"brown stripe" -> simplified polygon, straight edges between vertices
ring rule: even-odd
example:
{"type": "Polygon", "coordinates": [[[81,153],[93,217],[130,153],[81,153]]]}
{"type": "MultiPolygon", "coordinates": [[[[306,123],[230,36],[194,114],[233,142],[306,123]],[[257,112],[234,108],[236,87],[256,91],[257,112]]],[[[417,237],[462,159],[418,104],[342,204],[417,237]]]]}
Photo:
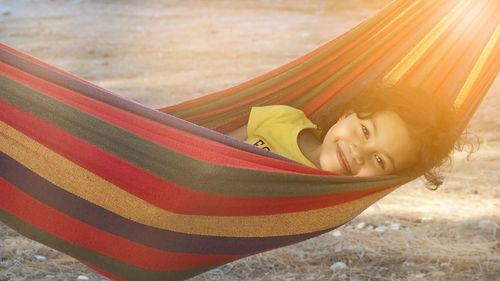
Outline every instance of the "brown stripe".
{"type": "Polygon", "coordinates": [[[214,164],[189,157],[122,129],[25,86],[18,83],[4,76],[0,76],[0,82],[3,86],[0,90],[0,97],[10,103],[70,133],[134,165],[150,172],[166,180],[190,189],[206,193],[218,194],[232,196],[260,196],[269,197],[280,196],[284,197],[342,193],[353,191],[365,190],[401,182],[401,178],[393,177],[361,178],[310,175],[251,170],[214,164]],[[196,171],[196,177],[186,176],[186,171],[196,171]],[[234,188],[234,183],[238,183],[238,188],[234,188]]]}
{"type": "Polygon", "coordinates": [[[378,192],[354,201],[326,208],[308,211],[275,215],[244,217],[238,216],[230,217],[183,215],[166,211],[128,193],[93,174],[36,142],[0,121],[0,149],[12,158],[38,174],[50,182],[65,190],[89,201],[103,208],[139,223],[154,227],[183,233],[231,237],[250,237],[279,236],[301,234],[319,231],[341,225],[358,214],[374,202],[393,190],[392,188],[378,192]]]}

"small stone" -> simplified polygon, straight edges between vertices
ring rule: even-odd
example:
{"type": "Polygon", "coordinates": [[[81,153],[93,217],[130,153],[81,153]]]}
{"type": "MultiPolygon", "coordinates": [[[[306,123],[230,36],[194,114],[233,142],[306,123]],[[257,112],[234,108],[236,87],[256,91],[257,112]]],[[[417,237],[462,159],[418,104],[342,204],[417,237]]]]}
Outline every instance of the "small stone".
{"type": "Polygon", "coordinates": [[[49,278],[50,279],[55,278],[55,275],[49,274],[45,275],[45,278],[49,278]]]}
{"type": "Polygon", "coordinates": [[[400,230],[400,225],[397,223],[391,223],[390,226],[391,229],[396,231],[400,230]]]}
{"type": "Polygon", "coordinates": [[[440,267],[449,267],[452,265],[448,262],[444,262],[440,264],[440,267]]]}
{"type": "Polygon", "coordinates": [[[214,268],[216,269],[213,269],[209,272],[219,275],[224,275],[224,271],[219,268],[214,268]]]}
{"type": "Polygon", "coordinates": [[[496,233],[496,231],[499,227],[499,225],[495,222],[491,220],[481,220],[479,223],[479,227],[481,231],[489,233],[496,233]]]}
{"type": "Polygon", "coordinates": [[[441,271],[434,271],[436,272],[432,272],[431,275],[434,278],[438,278],[436,279],[442,278],[446,276],[446,273],[445,273],[441,271]]]}
{"type": "Polygon", "coordinates": [[[347,266],[345,263],[341,262],[337,262],[335,263],[329,268],[333,271],[339,271],[344,270],[348,267],[347,266]]]}
{"type": "Polygon", "coordinates": [[[301,35],[302,38],[307,38],[311,36],[311,33],[309,32],[302,32],[301,35]]]}
{"type": "Polygon", "coordinates": [[[377,232],[382,233],[386,231],[387,231],[388,228],[385,226],[381,226],[383,225],[376,227],[375,230],[377,232]]]}
{"type": "Polygon", "coordinates": [[[425,274],[421,273],[416,273],[418,274],[414,274],[413,276],[415,279],[416,280],[424,280],[425,274]]]}
{"type": "Polygon", "coordinates": [[[470,221],[463,221],[458,224],[458,228],[461,230],[471,230],[475,229],[475,223],[474,223],[470,221]]]}
{"type": "Polygon", "coordinates": [[[335,230],[330,234],[334,237],[338,237],[342,236],[342,235],[341,231],[337,230],[335,230]]]}
{"type": "Polygon", "coordinates": [[[419,220],[423,223],[425,223],[434,222],[435,220],[435,218],[433,217],[424,217],[419,220]]]}
{"type": "Polygon", "coordinates": [[[44,262],[48,259],[44,256],[38,255],[35,255],[35,258],[37,261],[44,262]]]}
{"type": "Polygon", "coordinates": [[[365,222],[361,222],[359,223],[354,227],[359,230],[359,229],[363,229],[366,225],[366,223],[365,222]]]}
{"type": "Polygon", "coordinates": [[[1,14],[4,16],[9,16],[13,13],[12,12],[9,8],[5,8],[1,10],[1,14]]]}
{"type": "Polygon", "coordinates": [[[381,211],[381,209],[380,205],[377,203],[374,204],[369,207],[369,208],[376,212],[377,212],[381,211]]]}
{"type": "Polygon", "coordinates": [[[414,267],[414,263],[408,261],[404,261],[402,265],[405,267],[414,267]]]}
{"type": "Polygon", "coordinates": [[[78,281],[86,281],[90,280],[89,277],[88,277],[84,275],[79,275],[77,278],[78,281]]]}

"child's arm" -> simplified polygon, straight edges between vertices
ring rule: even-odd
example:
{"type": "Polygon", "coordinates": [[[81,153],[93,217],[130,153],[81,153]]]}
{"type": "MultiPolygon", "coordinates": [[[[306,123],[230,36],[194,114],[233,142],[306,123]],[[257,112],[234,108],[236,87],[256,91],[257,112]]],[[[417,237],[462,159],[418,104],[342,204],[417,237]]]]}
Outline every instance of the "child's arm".
{"type": "Polygon", "coordinates": [[[246,141],[248,137],[247,132],[247,125],[245,125],[227,134],[228,135],[232,137],[236,138],[243,141],[246,141]]]}

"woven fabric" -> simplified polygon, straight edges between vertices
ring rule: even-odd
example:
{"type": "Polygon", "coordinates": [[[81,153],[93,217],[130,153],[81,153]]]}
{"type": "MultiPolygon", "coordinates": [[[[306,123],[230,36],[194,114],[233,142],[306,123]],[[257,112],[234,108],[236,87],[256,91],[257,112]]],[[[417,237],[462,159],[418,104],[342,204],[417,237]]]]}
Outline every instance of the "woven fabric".
{"type": "Polygon", "coordinates": [[[0,219],[21,234],[77,258],[90,267],[115,280],[182,280],[239,258],[305,240],[340,226],[409,179],[389,176],[372,178],[346,177],[303,166],[219,133],[240,126],[248,115],[248,111],[254,104],[288,104],[301,109],[314,119],[341,99],[349,98],[363,84],[379,79],[392,83],[410,83],[440,95],[458,109],[457,123],[465,125],[500,70],[500,3],[496,0],[396,1],[357,27],[314,51],[272,72],[232,88],[162,110],[172,115],[142,106],[0,43],[0,219]]]}

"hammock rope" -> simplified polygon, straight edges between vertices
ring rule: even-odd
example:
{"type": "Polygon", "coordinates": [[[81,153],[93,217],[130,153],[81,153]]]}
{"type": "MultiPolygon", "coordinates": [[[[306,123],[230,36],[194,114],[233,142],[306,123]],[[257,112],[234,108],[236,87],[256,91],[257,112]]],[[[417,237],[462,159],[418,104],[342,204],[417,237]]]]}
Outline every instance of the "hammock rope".
{"type": "Polygon", "coordinates": [[[113,280],[183,280],[239,258],[301,241],[329,231],[349,221],[369,206],[410,179],[392,176],[366,178],[341,176],[303,166],[222,134],[243,125],[253,105],[288,104],[302,109],[314,120],[373,81],[384,80],[390,83],[404,83],[419,87],[437,95],[458,109],[457,122],[464,128],[500,70],[500,3],[495,0],[473,0],[414,1],[398,0],[348,32],[288,64],[232,88],[158,110],[147,108],[0,43],[0,220],[23,235],[72,256],[113,280]]]}

